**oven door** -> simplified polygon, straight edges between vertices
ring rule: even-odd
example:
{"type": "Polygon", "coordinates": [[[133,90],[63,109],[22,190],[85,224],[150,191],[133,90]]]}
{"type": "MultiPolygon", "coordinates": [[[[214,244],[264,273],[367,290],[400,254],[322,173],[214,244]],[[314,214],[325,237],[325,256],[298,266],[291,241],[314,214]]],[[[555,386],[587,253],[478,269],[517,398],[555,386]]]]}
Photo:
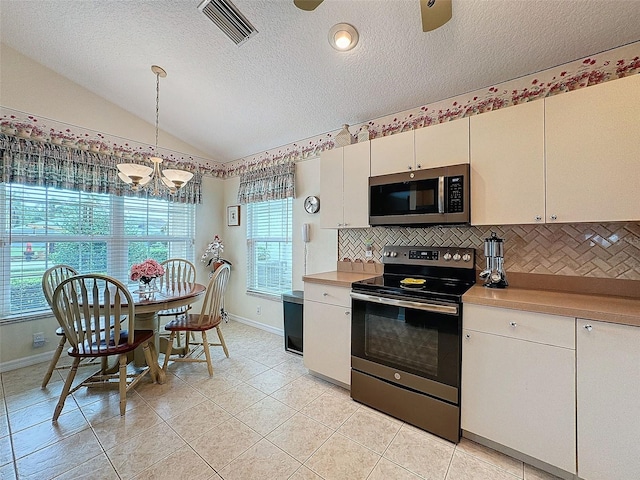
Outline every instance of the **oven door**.
{"type": "Polygon", "coordinates": [[[372,295],[352,291],[352,368],[402,386],[437,397],[455,404],[459,403],[460,363],[461,306],[456,303],[450,303],[409,300],[397,297],[372,295]]]}

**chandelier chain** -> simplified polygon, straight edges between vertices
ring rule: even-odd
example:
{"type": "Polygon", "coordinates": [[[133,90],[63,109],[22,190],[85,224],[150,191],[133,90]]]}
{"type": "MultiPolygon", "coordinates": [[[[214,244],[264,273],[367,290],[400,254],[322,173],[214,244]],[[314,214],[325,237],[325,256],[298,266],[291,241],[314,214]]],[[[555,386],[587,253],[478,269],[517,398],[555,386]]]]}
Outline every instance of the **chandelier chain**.
{"type": "Polygon", "coordinates": [[[155,115],[156,113],[155,126],[155,154],[158,155],[158,136],[159,114],[159,80],[160,76],[159,71],[156,75],[156,108],[155,115]]]}

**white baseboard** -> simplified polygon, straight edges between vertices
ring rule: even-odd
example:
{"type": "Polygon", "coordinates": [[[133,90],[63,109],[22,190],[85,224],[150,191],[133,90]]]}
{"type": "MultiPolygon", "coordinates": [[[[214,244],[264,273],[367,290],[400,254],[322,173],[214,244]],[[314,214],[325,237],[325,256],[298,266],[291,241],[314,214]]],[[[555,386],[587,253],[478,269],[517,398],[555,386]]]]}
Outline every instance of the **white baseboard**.
{"type": "Polygon", "coordinates": [[[242,317],[229,313],[228,315],[230,319],[268,332],[284,337],[284,333],[283,329],[279,329],[275,327],[261,323],[257,322],[253,320],[242,317]]]}
{"type": "Polygon", "coordinates": [[[6,362],[0,363],[0,373],[6,372],[14,370],[25,367],[31,366],[39,363],[46,362],[50,361],[53,356],[54,351],[49,351],[38,354],[13,360],[6,362]]]}

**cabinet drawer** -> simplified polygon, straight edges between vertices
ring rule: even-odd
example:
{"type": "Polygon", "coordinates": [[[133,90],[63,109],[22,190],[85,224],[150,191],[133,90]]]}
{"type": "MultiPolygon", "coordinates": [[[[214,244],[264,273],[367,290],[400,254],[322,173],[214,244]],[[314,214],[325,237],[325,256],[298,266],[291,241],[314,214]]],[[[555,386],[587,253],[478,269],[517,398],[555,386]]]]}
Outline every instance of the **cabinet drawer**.
{"type": "Polygon", "coordinates": [[[575,318],[560,316],[486,306],[470,304],[465,304],[463,308],[463,328],[518,339],[567,348],[575,349],[575,318]]]}
{"type": "Polygon", "coordinates": [[[351,289],[348,287],[341,287],[333,285],[315,284],[306,282],[304,289],[304,294],[305,300],[308,300],[322,303],[336,305],[350,308],[351,304],[350,293],[351,289]]]}

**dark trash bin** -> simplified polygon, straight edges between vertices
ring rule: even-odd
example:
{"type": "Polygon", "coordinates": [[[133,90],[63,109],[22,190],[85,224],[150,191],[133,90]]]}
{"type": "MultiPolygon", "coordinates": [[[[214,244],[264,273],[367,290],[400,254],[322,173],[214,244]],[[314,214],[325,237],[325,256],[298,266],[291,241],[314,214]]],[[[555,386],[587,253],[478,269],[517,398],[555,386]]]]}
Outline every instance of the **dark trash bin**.
{"type": "Polygon", "coordinates": [[[292,291],[282,294],[283,307],[284,311],[284,332],[285,350],[294,353],[301,355],[303,354],[303,307],[304,291],[292,291]]]}

